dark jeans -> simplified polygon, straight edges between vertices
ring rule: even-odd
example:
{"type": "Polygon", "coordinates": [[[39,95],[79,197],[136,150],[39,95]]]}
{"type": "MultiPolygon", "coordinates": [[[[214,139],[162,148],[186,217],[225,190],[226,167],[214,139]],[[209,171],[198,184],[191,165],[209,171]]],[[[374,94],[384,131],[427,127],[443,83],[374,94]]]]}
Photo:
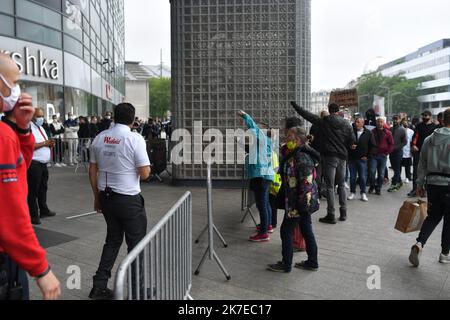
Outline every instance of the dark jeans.
{"type": "Polygon", "coordinates": [[[53,162],[58,163],[62,163],[63,161],[63,143],[61,139],[60,138],[56,138],[58,139],[55,139],[55,146],[53,149],[53,162]]]}
{"type": "Polygon", "coordinates": [[[420,242],[424,246],[425,246],[429,238],[441,221],[444,220],[441,243],[442,247],[442,251],[444,254],[448,254],[450,249],[450,186],[446,187],[442,186],[427,185],[427,191],[429,204],[428,211],[428,216],[423,225],[419,236],[416,242],[420,242]]]}
{"type": "Polygon", "coordinates": [[[271,214],[272,218],[271,221],[271,225],[274,227],[272,228],[276,228],[278,224],[278,219],[277,215],[278,213],[277,200],[277,196],[272,194],[269,194],[269,201],[271,209],[271,214]]]}
{"type": "Polygon", "coordinates": [[[341,215],[346,215],[347,211],[346,202],[345,177],[347,168],[346,161],[335,157],[325,157],[323,163],[323,173],[325,177],[326,184],[327,190],[328,216],[332,219],[335,215],[335,187],[337,184],[338,187],[340,210],[341,215]]]}
{"type": "MultiPolygon", "coordinates": [[[[120,195],[114,193],[110,198],[106,197],[105,193],[100,193],[100,201],[107,226],[107,232],[106,241],[103,250],[99,267],[97,272],[93,279],[94,281],[94,287],[101,289],[107,288],[108,281],[111,277],[111,271],[116,261],[125,234],[125,238],[128,248],[128,254],[132,251],[141,240],[145,237],[147,228],[147,218],[144,204],[144,200],[141,195],[131,196],[120,195]]],[[[140,280],[143,278],[143,268],[141,268],[140,280]]],[[[135,274],[133,274],[133,282],[134,284],[135,274]]],[[[143,259],[140,259],[141,263],[143,259]]],[[[136,269],[133,267],[133,271],[136,269]]]]}
{"type": "Polygon", "coordinates": [[[397,185],[401,183],[402,183],[401,175],[403,152],[402,148],[401,150],[395,151],[390,155],[390,160],[394,173],[394,175],[392,179],[392,185],[397,185]]]}
{"type": "Polygon", "coordinates": [[[17,279],[19,283],[23,289],[23,293],[22,300],[29,300],[29,285],[27,275],[25,271],[23,270],[5,254],[0,254],[0,272],[5,270],[9,283],[13,282],[17,279]]]}
{"type": "Polygon", "coordinates": [[[41,214],[45,214],[49,212],[49,209],[47,205],[47,195],[49,175],[47,164],[43,164],[36,161],[32,161],[31,165],[27,172],[28,188],[28,204],[29,208],[30,216],[34,218],[39,218],[39,210],[41,214]]]}
{"type": "Polygon", "coordinates": [[[383,186],[386,168],[387,158],[387,156],[383,155],[375,155],[372,157],[371,164],[371,180],[372,184],[371,187],[376,189],[376,191],[381,191],[381,190],[383,186]],[[378,172],[378,177],[377,175],[378,172]]]}
{"type": "Polygon", "coordinates": [[[412,162],[412,158],[403,158],[402,161],[402,165],[405,169],[405,174],[407,179],[411,181],[412,181],[412,175],[411,170],[412,162]]]}
{"type": "Polygon", "coordinates": [[[420,153],[414,153],[413,160],[413,191],[416,191],[417,187],[417,183],[416,182],[418,178],[418,167],[420,159],[420,153]]]}
{"type": "Polygon", "coordinates": [[[356,193],[357,177],[359,177],[359,183],[361,194],[365,194],[366,192],[366,182],[368,169],[367,164],[367,160],[357,160],[353,159],[349,161],[350,179],[350,185],[351,193],[356,193]]]}
{"type": "Polygon", "coordinates": [[[271,207],[269,201],[269,189],[273,181],[266,180],[261,178],[252,179],[250,183],[251,189],[254,193],[256,205],[259,211],[260,215],[260,229],[259,234],[267,234],[269,225],[272,220],[272,212],[271,207]]]}
{"type": "Polygon", "coordinates": [[[281,229],[282,249],[283,263],[285,267],[286,271],[291,271],[293,262],[293,249],[294,231],[299,225],[303,236],[305,240],[307,253],[308,257],[308,264],[314,267],[318,267],[318,249],[316,241],[313,230],[312,222],[310,214],[305,214],[297,219],[293,219],[285,218],[282,224],[281,229]]]}

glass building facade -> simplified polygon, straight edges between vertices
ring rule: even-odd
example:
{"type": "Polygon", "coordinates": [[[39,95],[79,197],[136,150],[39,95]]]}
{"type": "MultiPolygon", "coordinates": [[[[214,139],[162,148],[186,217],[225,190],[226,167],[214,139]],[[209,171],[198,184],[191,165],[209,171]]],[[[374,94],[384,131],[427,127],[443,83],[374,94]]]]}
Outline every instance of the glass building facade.
{"type": "MultiPolygon", "coordinates": [[[[296,115],[289,103],[294,100],[306,109],[310,109],[311,65],[311,0],[171,0],[172,36],[172,105],[175,127],[193,132],[194,121],[203,121],[203,131],[212,128],[219,129],[224,135],[227,129],[243,128],[237,116],[237,110],[244,110],[256,120],[269,124],[271,128],[282,128],[286,117],[296,115]]],[[[205,179],[206,164],[184,164],[174,167],[174,179],[179,182],[205,179]]],[[[216,180],[238,180],[242,174],[242,165],[214,165],[213,176],[216,180]]],[[[200,150],[192,150],[193,155],[200,150]]]]}
{"type": "Polygon", "coordinates": [[[43,107],[49,120],[53,114],[66,115],[69,111],[82,116],[103,114],[108,110],[112,110],[113,106],[122,101],[125,94],[124,69],[125,54],[124,25],[124,0],[0,0],[0,51],[9,54],[21,69],[22,89],[32,95],[36,106],[43,107]]]}

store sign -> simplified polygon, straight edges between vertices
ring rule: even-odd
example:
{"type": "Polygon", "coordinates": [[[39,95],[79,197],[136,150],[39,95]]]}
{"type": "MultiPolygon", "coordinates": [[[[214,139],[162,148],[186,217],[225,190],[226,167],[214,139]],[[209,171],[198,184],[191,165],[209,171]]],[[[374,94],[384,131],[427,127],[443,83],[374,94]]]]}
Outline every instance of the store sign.
{"type": "Polygon", "coordinates": [[[22,53],[18,52],[0,51],[3,53],[10,55],[11,57],[16,63],[19,68],[20,72],[28,76],[42,77],[48,79],[57,80],[59,77],[59,71],[60,67],[57,61],[47,59],[41,50],[37,50],[37,54],[35,55],[31,54],[29,47],[25,47],[22,53]]]}
{"type": "Polygon", "coordinates": [[[349,108],[352,107],[357,107],[358,105],[358,97],[357,90],[355,89],[351,89],[347,90],[336,90],[331,92],[329,103],[330,104],[334,103],[341,107],[349,108]]]}
{"type": "Polygon", "coordinates": [[[21,73],[24,80],[52,83],[58,84],[62,84],[62,52],[58,50],[51,48],[11,38],[0,37],[0,52],[9,55],[16,63],[21,73]]]}

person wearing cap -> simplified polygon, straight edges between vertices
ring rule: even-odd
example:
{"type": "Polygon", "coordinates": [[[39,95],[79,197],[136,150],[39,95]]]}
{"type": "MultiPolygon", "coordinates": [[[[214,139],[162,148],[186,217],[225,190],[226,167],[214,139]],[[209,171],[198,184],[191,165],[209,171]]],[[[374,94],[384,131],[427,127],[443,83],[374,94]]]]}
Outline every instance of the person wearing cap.
{"type": "Polygon", "coordinates": [[[393,115],[393,125],[390,130],[393,136],[394,142],[394,149],[390,155],[390,160],[394,173],[392,180],[392,184],[388,191],[389,192],[396,192],[401,189],[403,185],[401,177],[403,153],[403,149],[407,143],[407,137],[406,130],[401,124],[401,117],[398,115],[393,115]]]}
{"type": "Polygon", "coordinates": [[[417,183],[416,181],[418,177],[418,168],[421,150],[425,139],[429,137],[437,128],[436,124],[433,121],[432,113],[428,109],[422,113],[422,123],[417,124],[411,147],[412,147],[413,157],[413,189],[408,195],[408,197],[413,198],[416,196],[417,183]]]}
{"type": "MultiPolygon", "coordinates": [[[[144,199],[141,195],[140,180],[145,181],[150,177],[151,169],[145,141],[141,135],[131,131],[136,112],[134,106],[128,103],[121,103],[114,108],[114,126],[98,135],[91,146],[89,176],[94,198],[94,207],[96,211],[103,214],[107,225],[107,235],[98,270],[93,278],[93,288],[89,296],[92,300],[109,300],[113,299],[113,293],[107,286],[108,282],[111,277],[111,272],[118,255],[125,236],[128,247],[128,253],[132,251],[141,240],[145,237],[147,228],[147,218],[144,199]]],[[[133,284],[137,275],[133,273],[133,284]]]]}
{"type": "Polygon", "coordinates": [[[18,67],[10,57],[0,52],[0,113],[4,111],[5,115],[0,122],[0,196],[2,202],[0,213],[0,300],[23,299],[29,299],[29,290],[28,281],[25,271],[36,280],[45,300],[56,300],[60,295],[60,283],[52,272],[46,257],[46,253],[39,243],[32,226],[27,205],[27,169],[31,163],[35,141],[30,128],[30,123],[34,113],[34,109],[31,96],[22,93],[18,83],[20,76],[18,67]],[[15,282],[17,279],[21,289],[17,296],[11,297],[11,290],[16,288],[6,288],[5,284],[15,282]]]}

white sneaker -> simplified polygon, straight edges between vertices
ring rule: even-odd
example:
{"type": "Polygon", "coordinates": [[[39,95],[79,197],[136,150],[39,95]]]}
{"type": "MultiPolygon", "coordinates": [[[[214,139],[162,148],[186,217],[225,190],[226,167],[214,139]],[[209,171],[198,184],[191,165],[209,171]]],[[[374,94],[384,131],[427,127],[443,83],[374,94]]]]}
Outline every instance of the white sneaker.
{"type": "Polygon", "coordinates": [[[354,200],[356,198],[356,194],[352,193],[348,196],[347,200],[348,199],[350,201],[354,200]]]}
{"type": "Polygon", "coordinates": [[[345,183],[345,188],[349,190],[350,188],[351,187],[347,184],[349,183],[345,183]]]}
{"type": "Polygon", "coordinates": [[[409,184],[412,182],[408,179],[406,179],[405,182],[405,184],[409,184]]]}
{"type": "Polygon", "coordinates": [[[361,201],[366,202],[368,202],[369,201],[367,195],[366,194],[362,194],[361,197],[361,201]]]}
{"type": "Polygon", "coordinates": [[[60,167],[66,167],[68,166],[64,163],[59,164],[62,166],[60,167]]]}
{"type": "Polygon", "coordinates": [[[57,168],[61,168],[63,166],[61,164],[57,163],[56,162],[54,166],[57,168]]]}
{"type": "Polygon", "coordinates": [[[450,255],[446,255],[442,254],[440,256],[439,262],[443,264],[450,264],[450,255]]]}
{"type": "Polygon", "coordinates": [[[417,243],[412,247],[409,259],[410,263],[415,267],[419,267],[420,263],[420,256],[421,258],[423,248],[421,243],[417,243]]]}

